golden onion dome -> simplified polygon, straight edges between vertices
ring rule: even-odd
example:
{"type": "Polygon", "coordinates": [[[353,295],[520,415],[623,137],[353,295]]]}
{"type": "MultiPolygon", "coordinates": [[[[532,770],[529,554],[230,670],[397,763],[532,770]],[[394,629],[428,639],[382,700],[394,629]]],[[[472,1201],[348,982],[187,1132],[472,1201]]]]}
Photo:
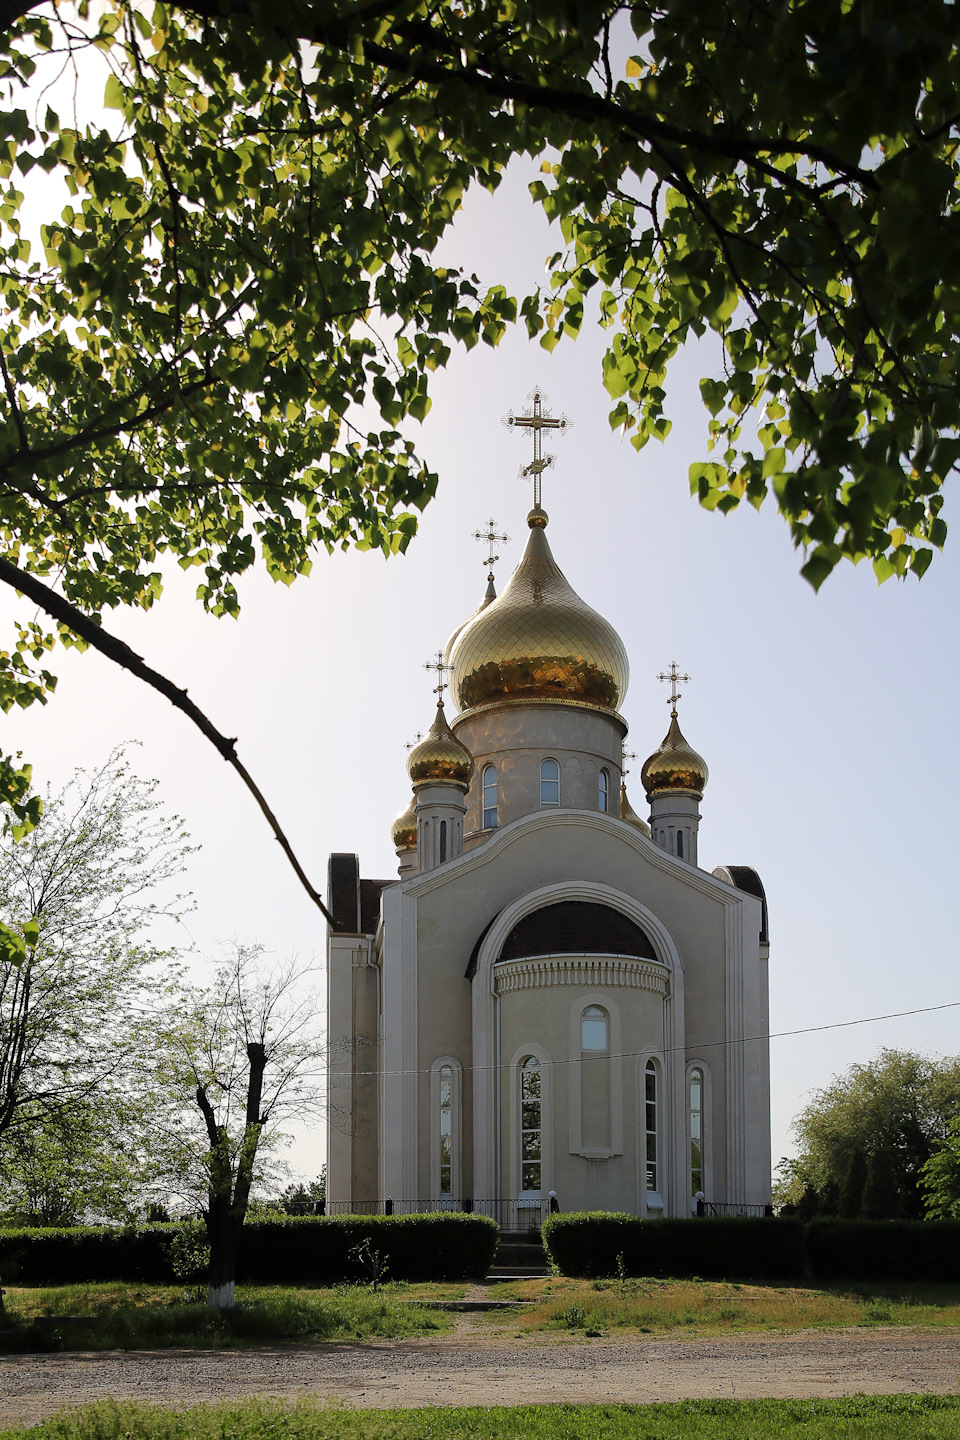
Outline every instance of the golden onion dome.
{"type": "Polygon", "coordinates": [[[418,833],[416,810],[416,797],[414,796],[405,810],[395,819],[391,828],[391,834],[395,850],[399,851],[417,847],[418,833]]]}
{"type": "Polygon", "coordinates": [[[500,594],[460,631],[451,653],[457,700],[462,711],[497,700],[549,699],[589,703],[616,710],[625,695],[629,679],[629,665],[623,643],[611,625],[576,594],[555,561],[545,534],[548,515],[537,505],[528,516],[531,535],[520,564],[500,594]]]}
{"type": "Polygon", "coordinates": [[[621,781],[620,798],[620,819],[631,825],[647,837],[651,835],[650,827],[633,809],[627,796],[625,781],[621,781]]]}
{"type": "Polygon", "coordinates": [[[459,636],[497,597],[494,579],[492,572],[488,576],[488,581],[484,597],[479,607],[463,622],[454,631],[448,640],[444,650],[443,657],[444,664],[449,666],[452,651],[459,636]]]}
{"type": "Polygon", "coordinates": [[[648,798],[667,792],[679,792],[701,796],[708,779],[708,768],[702,757],[689,746],[679,727],[676,709],[671,710],[671,723],[667,734],[659,749],[645,761],[641,770],[641,779],[648,798]]]}
{"type": "Polygon", "coordinates": [[[475,769],[472,755],[457,739],[450,729],[446,719],[441,697],[433,725],[423,740],[412,749],[407,762],[407,771],[415,789],[424,784],[432,782],[452,782],[466,790],[475,769]]]}

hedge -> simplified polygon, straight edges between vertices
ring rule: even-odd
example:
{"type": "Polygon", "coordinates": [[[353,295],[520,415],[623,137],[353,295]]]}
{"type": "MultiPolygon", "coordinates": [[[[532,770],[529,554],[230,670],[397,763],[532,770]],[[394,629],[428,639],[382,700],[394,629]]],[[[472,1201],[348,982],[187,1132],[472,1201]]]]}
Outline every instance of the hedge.
{"type": "MultiPolygon", "coordinates": [[[[351,1251],[366,1240],[386,1265],[388,1279],[418,1281],[463,1279],[487,1273],[498,1244],[498,1228],[492,1220],[477,1215],[437,1214],[433,1215],[378,1217],[291,1217],[283,1220],[251,1221],[244,1225],[238,1260],[237,1278],[240,1283],[327,1284],[361,1280],[364,1273],[351,1251]]],[[[122,1228],[104,1227],[0,1230],[0,1278],[8,1284],[47,1285],[125,1280],[147,1283],[175,1283],[170,1251],[179,1228],[175,1223],[122,1228]]]]}
{"type": "Polygon", "coordinates": [[[621,1266],[627,1275],[674,1276],[695,1275],[705,1278],[725,1278],[736,1275],[758,1279],[777,1279],[802,1274],[805,1268],[803,1225],[800,1221],[746,1218],[643,1221],[632,1215],[583,1213],[550,1216],[541,1229],[550,1260],[565,1274],[584,1277],[616,1275],[621,1266]]]}
{"type": "Polygon", "coordinates": [[[797,1219],[721,1218],[641,1220],[628,1214],[586,1213],[550,1216],[541,1229],[549,1257],[563,1274],[580,1277],[611,1276],[621,1272],[634,1275],[766,1280],[892,1280],[960,1282],[960,1222],[814,1220],[805,1225],[797,1219]]]}
{"type": "Polygon", "coordinates": [[[805,1226],[809,1269],[818,1279],[901,1280],[960,1283],[960,1221],[869,1221],[830,1219],[814,1219],[805,1226]]]}

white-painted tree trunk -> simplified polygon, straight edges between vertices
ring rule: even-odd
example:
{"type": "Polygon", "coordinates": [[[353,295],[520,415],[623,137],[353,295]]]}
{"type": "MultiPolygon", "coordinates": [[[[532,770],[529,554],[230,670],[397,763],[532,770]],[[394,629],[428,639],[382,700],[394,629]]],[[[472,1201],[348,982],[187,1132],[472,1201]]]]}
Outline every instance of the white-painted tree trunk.
{"type": "Polygon", "coordinates": [[[218,1286],[208,1286],[208,1308],[219,1310],[235,1308],[235,1282],[231,1281],[218,1286]]]}

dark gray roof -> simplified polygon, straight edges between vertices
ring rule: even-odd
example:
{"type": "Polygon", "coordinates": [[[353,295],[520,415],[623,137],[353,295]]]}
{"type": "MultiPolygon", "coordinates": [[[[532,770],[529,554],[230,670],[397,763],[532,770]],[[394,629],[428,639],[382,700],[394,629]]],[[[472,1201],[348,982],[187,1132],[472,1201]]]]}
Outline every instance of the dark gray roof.
{"type": "Polygon", "coordinates": [[[757,872],[752,867],[737,865],[715,867],[713,875],[735,888],[753,896],[761,900],[762,910],[760,937],[761,943],[769,943],[767,901],[763,885],[757,872]]]}
{"type": "MultiPolygon", "coordinates": [[[[551,954],[601,954],[656,959],[656,952],[644,931],[619,911],[601,904],[578,901],[565,901],[536,910],[519,921],[506,938],[497,960],[507,960],[551,954]]],[[[476,972],[480,948],[496,917],[495,915],[475,941],[466,973],[467,979],[472,979],[476,972]]]]}
{"type": "Polygon", "coordinates": [[[350,934],[375,934],[379,919],[381,894],[385,887],[395,882],[391,880],[360,879],[358,857],[353,853],[332,853],[328,863],[328,893],[327,906],[334,918],[336,932],[350,934]]]}

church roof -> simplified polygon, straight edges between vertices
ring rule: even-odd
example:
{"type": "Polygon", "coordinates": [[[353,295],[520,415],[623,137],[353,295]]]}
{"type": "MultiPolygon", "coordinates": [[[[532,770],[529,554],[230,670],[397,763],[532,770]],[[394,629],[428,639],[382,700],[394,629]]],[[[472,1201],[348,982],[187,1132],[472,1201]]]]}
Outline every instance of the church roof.
{"type": "Polygon", "coordinates": [[[738,865],[717,866],[711,873],[717,878],[736,888],[757,898],[761,901],[762,908],[760,942],[765,944],[769,943],[767,902],[764,887],[756,870],[751,867],[738,865]]]}
{"type": "MultiPolygon", "coordinates": [[[[524,917],[513,927],[496,958],[501,961],[559,954],[599,954],[658,960],[658,956],[645,932],[620,911],[606,905],[584,901],[562,901],[539,909],[524,917]]],[[[465,977],[471,980],[476,973],[480,949],[497,916],[495,914],[477,938],[472,950],[465,977]]]]}
{"type": "Polygon", "coordinates": [[[545,534],[548,515],[537,505],[527,517],[531,532],[524,556],[500,595],[461,630],[450,654],[458,703],[463,710],[500,700],[547,699],[590,703],[617,710],[629,683],[629,665],[624,645],[613,627],[577,595],[555,561],[545,534]]]}

